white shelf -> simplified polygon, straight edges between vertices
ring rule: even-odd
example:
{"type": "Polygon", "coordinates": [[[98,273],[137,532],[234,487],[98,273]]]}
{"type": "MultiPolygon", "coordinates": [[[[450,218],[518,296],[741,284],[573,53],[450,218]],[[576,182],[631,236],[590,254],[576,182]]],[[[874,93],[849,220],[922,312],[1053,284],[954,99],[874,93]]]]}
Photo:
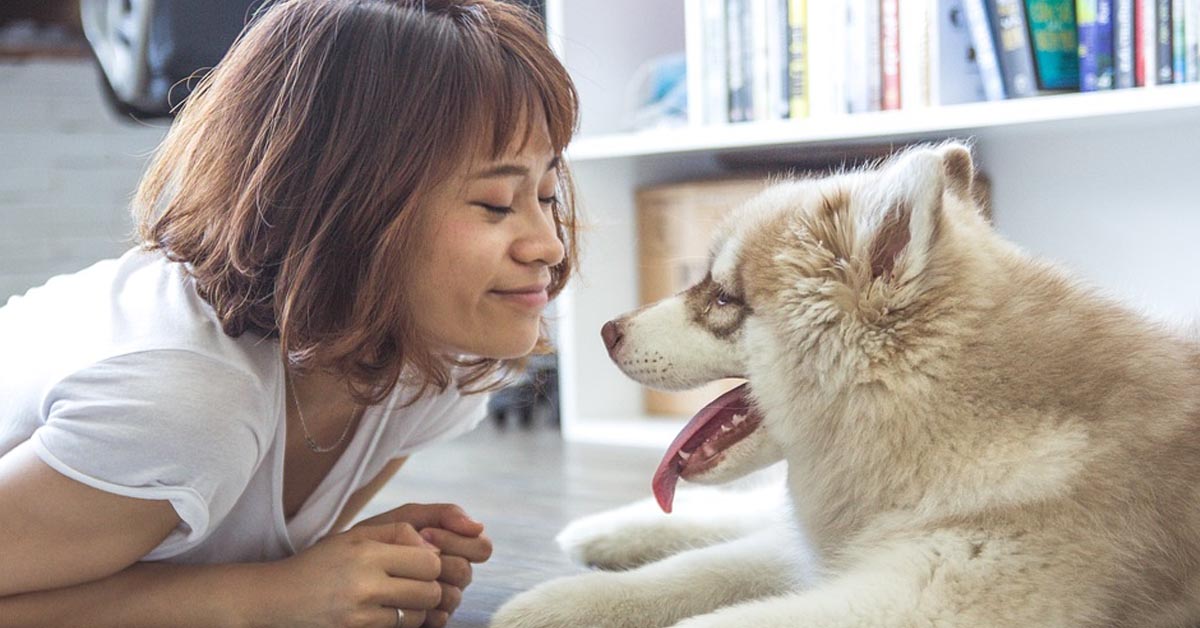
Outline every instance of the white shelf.
{"type": "Polygon", "coordinates": [[[1100,120],[1114,116],[1146,114],[1165,111],[1200,110],[1200,84],[1189,84],[1093,93],[1072,93],[1002,101],[965,104],[916,110],[842,115],[820,119],[733,124],[717,126],[690,126],[576,138],[567,151],[572,163],[643,156],[760,149],[787,146],[883,141],[964,133],[970,134],[991,129],[1050,122],[1100,120]]]}

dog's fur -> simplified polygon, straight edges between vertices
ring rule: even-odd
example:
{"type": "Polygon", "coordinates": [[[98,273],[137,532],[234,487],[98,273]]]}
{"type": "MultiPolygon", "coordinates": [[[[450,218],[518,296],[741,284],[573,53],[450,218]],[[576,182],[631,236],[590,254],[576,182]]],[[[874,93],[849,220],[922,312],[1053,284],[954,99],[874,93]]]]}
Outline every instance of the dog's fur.
{"type": "Polygon", "coordinates": [[[622,569],[677,550],[673,556],[623,572],[595,572],[551,582],[515,598],[493,618],[497,628],[608,626],[749,627],[1184,627],[1200,621],[1200,350],[1195,342],[1148,321],[1025,254],[993,232],[972,197],[974,167],[967,147],[948,144],[910,149],[873,169],[776,184],[736,212],[714,243],[710,277],[673,298],[622,317],[614,360],[630,377],[652,386],[681,389],[731,374],[747,378],[763,424],[696,481],[725,481],[784,459],[792,527],[772,526],[727,514],[709,527],[697,512],[653,517],[648,504],[574,524],[560,539],[582,560],[622,569]]]}

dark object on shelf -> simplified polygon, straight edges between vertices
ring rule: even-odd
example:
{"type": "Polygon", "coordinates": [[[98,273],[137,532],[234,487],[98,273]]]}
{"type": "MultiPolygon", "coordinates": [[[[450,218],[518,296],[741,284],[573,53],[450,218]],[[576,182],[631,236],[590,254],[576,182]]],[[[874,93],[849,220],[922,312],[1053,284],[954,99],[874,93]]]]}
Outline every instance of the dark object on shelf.
{"type": "Polygon", "coordinates": [[[499,425],[504,426],[511,422],[517,423],[520,427],[529,428],[538,425],[547,425],[557,428],[559,424],[559,401],[557,359],[555,355],[532,356],[525,372],[514,384],[493,393],[489,400],[487,410],[489,418],[499,425]]]}
{"type": "Polygon", "coordinates": [[[204,2],[157,2],[153,0],[82,0],[80,6],[83,30],[100,68],[102,83],[107,101],[119,114],[141,119],[169,117],[173,115],[172,108],[181,104],[206,71],[219,62],[257,7],[263,5],[265,0],[208,0],[204,2]]]}
{"type": "MultiPolygon", "coordinates": [[[[255,11],[268,4],[271,0],[206,0],[202,2],[181,2],[146,0],[81,0],[80,9],[83,30],[100,68],[102,86],[107,101],[118,114],[139,119],[172,117],[206,72],[220,61],[255,11]]],[[[543,0],[521,0],[540,15],[545,17],[543,0]]]]}

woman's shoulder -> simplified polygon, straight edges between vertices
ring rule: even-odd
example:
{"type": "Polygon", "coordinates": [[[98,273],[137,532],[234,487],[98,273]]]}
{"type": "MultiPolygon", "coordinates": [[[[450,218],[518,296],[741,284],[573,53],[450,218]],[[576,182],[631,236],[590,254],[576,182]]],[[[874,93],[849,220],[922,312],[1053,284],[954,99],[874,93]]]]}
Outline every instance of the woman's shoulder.
{"type": "Polygon", "coordinates": [[[118,258],[102,261],[78,272],[56,277],[10,301],[0,311],[0,342],[10,349],[0,361],[0,370],[26,383],[26,390],[41,388],[76,374],[100,368],[111,373],[115,365],[126,372],[160,376],[183,368],[206,373],[226,373],[243,381],[246,388],[268,393],[277,384],[279,361],[278,342],[248,334],[235,338],[225,335],[212,308],[198,295],[184,265],[169,261],[162,253],[133,249],[118,258]]]}

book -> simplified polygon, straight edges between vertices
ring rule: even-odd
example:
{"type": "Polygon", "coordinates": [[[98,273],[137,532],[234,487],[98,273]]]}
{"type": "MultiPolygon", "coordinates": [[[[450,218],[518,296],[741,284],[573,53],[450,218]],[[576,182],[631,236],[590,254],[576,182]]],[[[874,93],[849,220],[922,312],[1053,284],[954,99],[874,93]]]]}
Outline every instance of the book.
{"type": "Polygon", "coordinates": [[[1185,32],[1186,7],[1185,0],[1173,0],[1172,7],[1172,59],[1174,82],[1181,83],[1187,81],[1186,43],[1185,32]]]}
{"type": "Polygon", "coordinates": [[[883,76],[881,34],[881,0],[846,0],[845,18],[846,110],[851,113],[878,111],[883,108],[883,76]]]}
{"type": "Polygon", "coordinates": [[[767,82],[766,86],[767,98],[767,119],[780,120],[789,118],[789,79],[787,65],[789,30],[787,18],[787,8],[788,0],[766,0],[766,26],[767,82]]]}
{"type": "Polygon", "coordinates": [[[1185,36],[1184,59],[1184,74],[1186,82],[1195,82],[1200,81],[1200,0],[1186,0],[1185,5],[1186,14],[1183,19],[1185,36]]]}
{"type": "Polygon", "coordinates": [[[1079,62],[1077,28],[1075,13],[1075,0],[1025,0],[1031,40],[1034,51],[1038,90],[1079,90],[1079,62]]]}
{"type": "Polygon", "coordinates": [[[753,112],[751,98],[750,62],[750,45],[747,31],[749,24],[746,0],[726,0],[726,49],[729,122],[743,122],[752,120],[753,112]]]}
{"type": "Polygon", "coordinates": [[[726,124],[729,120],[728,76],[726,50],[726,0],[701,0],[701,31],[704,42],[701,47],[702,76],[700,84],[704,100],[702,111],[705,124],[712,125],[726,124]]]}
{"type": "Polygon", "coordinates": [[[1113,89],[1112,4],[1112,0],[1077,0],[1076,9],[1079,37],[1080,77],[1080,87],[1083,92],[1113,89]]]}
{"type": "Polygon", "coordinates": [[[788,63],[787,67],[788,77],[789,117],[795,119],[805,118],[809,116],[809,93],[808,89],[809,77],[807,52],[808,46],[807,19],[807,0],[788,0],[787,12],[788,32],[788,63]]]}
{"type": "Polygon", "coordinates": [[[899,14],[899,8],[900,0],[882,0],[880,12],[882,75],[882,110],[895,110],[901,108],[901,84],[899,14]]]}
{"type": "Polygon", "coordinates": [[[936,0],[900,2],[899,24],[900,30],[899,44],[900,50],[901,103],[903,108],[910,109],[927,106],[931,103],[931,74],[932,56],[931,43],[932,13],[935,8],[936,0]]]}
{"type": "Polygon", "coordinates": [[[937,0],[932,20],[933,26],[930,30],[930,101],[933,106],[983,101],[987,100],[972,40],[970,26],[963,8],[963,0],[937,0]]]}
{"type": "Polygon", "coordinates": [[[807,49],[809,85],[809,107],[811,117],[821,117],[845,113],[845,4],[845,0],[809,0],[807,4],[808,44],[807,49]]]}
{"type": "Polygon", "coordinates": [[[987,6],[1000,67],[1006,94],[1010,98],[1024,97],[1036,95],[1037,89],[1032,46],[1029,37],[1024,5],[1021,0],[987,0],[987,6]]]}
{"type": "Polygon", "coordinates": [[[972,43],[986,97],[988,101],[1003,100],[1007,96],[1000,68],[996,47],[993,39],[991,21],[984,0],[963,0],[963,9],[970,27],[972,43]]]}
{"type": "Polygon", "coordinates": [[[1112,22],[1113,26],[1113,44],[1114,88],[1132,88],[1135,83],[1135,76],[1134,63],[1135,59],[1134,40],[1134,0],[1113,0],[1112,22]]]}
{"type": "Polygon", "coordinates": [[[1173,4],[1172,0],[1154,0],[1156,5],[1155,18],[1156,56],[1155,54],[1156,80],[1157,84],[1169,84],[1174,82],[1173,45],[1173,22],[1172,18],[1173,4]]]}

